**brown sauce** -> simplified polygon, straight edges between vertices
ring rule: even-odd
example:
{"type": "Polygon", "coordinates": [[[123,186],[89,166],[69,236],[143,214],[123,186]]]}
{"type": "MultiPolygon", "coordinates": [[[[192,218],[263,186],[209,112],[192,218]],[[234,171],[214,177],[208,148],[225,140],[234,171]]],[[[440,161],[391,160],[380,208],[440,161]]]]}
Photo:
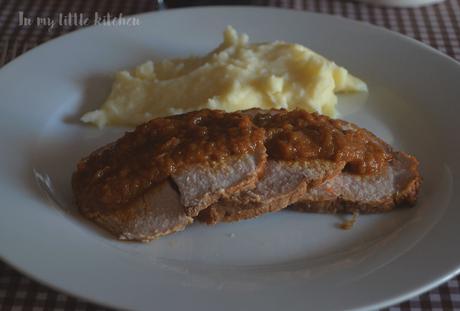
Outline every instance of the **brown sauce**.
{"type": "Polygon", "coordinates": [[[128,132],[116,142],[80,161],[73,177],[74,190],[80,193],[79,200],[85,201],[85,206],[97,205],[113,209],[137,197],[153,185],[164,181],[179,170],[192,164],[219,162],[230,156],[238,156],[252,152],[259,146],[265,144],[269,158],[276,160],[295,161],[318,159],[347,162],[345,170],[357,174],[375,174],[385,168],[392,155],[387,145],[366,130],[358,128],[346,122],[298,110],[289,112],[282,110],[270,111],[262,113],[227,113],[215,110],[202,110],[176,116],[156,119],[139,126],[132,132],[128,132]]]}
{"type": "Polygon", "coordinates": [[[346,122],[339,120],[334,120],[324,116],[299,110],[289,112],[280,110],[257,114],[253,119],[254,123],[266,130],[266,139],[265,144],[269,158],[277,160],[293,161],[317,159],[323,159],[331,161],[343,161],[347,163],[346,170],[356,174],[375,174],[385,168],[391,157],[388,147],[371,133],[363,129],[353,126],[346,122]]]}
{"type": "Polygon", "coordinates": [[[164,118],[158,118],[139,126],[132,132],[127,133],[110,147],[100,153],[95,152],[78,164],[77,171],[74,177],[74,185],[85,185],[85,196],[90,200],[96,199],[104,205],[113,207],[126,202],[142,193],[152,185],[163,181],[180,169],[188,165],[198,163],[219,162],[230,156],[242,155],[252,151],[259,145],[263,144],[264,130],[254,126],[249,116],[238,113],[225,113],[221,111],[203,110],[182,115],[164,118]]]}

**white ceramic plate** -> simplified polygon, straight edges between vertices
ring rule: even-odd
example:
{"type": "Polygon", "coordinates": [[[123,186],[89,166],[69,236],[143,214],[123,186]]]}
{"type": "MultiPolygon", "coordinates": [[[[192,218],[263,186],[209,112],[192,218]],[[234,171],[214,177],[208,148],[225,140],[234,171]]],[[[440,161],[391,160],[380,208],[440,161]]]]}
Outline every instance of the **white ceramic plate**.
{"type": "Polygon", "coordinates": [[[277,9],[216,7],[179,10],[139,15],[141,27],[93,27],[67,35],[35,49],[4,67],[0,72],[1,115],[0,132],[2,151],[0,155],[0,253],[2,258],[33,278],[72,294],[107,305],[130,309],[162,309],[177,310],[193,306],[193,310],[319,310],[377,308],[401,301],[439,284],[459,271],[460,195],[459,99],[460,65],[437,51],[410,39],[375,27],[335,17],[277,9]],[[119,69],[131,67],[148,59],[203,53],[214,47],[220,40],[221,33],[228,24],[250,34],[253,41],[285,40],[304,44],[343,65],[369,83],[370,95],[341,97],[344,117],[372,130],[392,144],[418,156],[424,180],[418,205],[412,209],[404,209],[384,215],[362,216],[351,231],[342,231],[335,227],[341,220],[338,216],[303,214],[288,211],[264,216],[254,220],[212,227],[196,224],[184,231],[147,244],[118,242],[76,214],[69,185],[70,176],[77,160],[88,152],[120,135],[121,129],[98,130],[84,126],[77,121],[82,112],[97,107],[108,93],[113,73],[119,69]]]}

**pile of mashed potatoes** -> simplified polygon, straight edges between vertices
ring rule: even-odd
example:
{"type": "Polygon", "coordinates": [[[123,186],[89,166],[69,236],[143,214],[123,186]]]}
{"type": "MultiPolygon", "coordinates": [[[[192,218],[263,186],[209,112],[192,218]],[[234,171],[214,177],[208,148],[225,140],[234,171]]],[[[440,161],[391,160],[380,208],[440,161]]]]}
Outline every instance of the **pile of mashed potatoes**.
{"type": "Polygon", "coordinates": [[[100,109],[83,114],[82,121],[102,127],[106,125],[138,125],[154,118],[207,108],[224,110],[228,112],[252,108],[285,108],[289,110],[298,108],[331,116],[336,116],[337,92],[367,91],[366,84],[341,67],[301,45],[278,41],[270,43],[249,44],[249,37],[245,34],[238,34],[231,26],[224,31],[223,41],[217,48],[205,56],[168,60],[157,62],[148,61],[131,71],[122,71],[117,73],[110,95],[100,109]]]}

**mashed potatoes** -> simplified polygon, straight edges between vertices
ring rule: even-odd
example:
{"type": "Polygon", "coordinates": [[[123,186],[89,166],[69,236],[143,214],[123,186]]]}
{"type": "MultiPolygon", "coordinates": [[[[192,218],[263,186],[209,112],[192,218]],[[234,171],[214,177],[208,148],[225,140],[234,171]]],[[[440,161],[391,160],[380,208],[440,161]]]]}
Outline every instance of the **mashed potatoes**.
{"type": "Polygon", "coordinates": [[[120,71],[116,76],[111,93],[100,109],[86,113],[81,120],[102,127],[106,125],[137,125],[156,117],[171,115],[206,108],[224,110],[228,112],[256,107],[265,109],[274,108],[294,109],[299,108],[332,116],[336,116],[337,92],[367,91],[366,84],[350,74],[346,70],[303,46],[279,41],[270,43],[248,44],[249,39],[246,34],[239,34],[230,26],[224,31],[223,41],[216,49],[205,56],[161,61],[156,63],[148,61],[131,71],[120,71]]]}

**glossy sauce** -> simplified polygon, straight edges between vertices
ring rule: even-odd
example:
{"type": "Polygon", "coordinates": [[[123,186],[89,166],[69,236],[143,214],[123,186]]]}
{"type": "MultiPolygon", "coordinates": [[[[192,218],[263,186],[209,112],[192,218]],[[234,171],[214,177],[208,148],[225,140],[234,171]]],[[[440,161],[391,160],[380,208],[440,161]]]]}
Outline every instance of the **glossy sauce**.
{"type": "Polygon", "coordinates": [[[158,118],[137,127],[133,132],[129,132],[114,143],[94,152],[79,162],[73,177],[73,186],[79,200],[85,203],[77,202],[79,206],[103,206],[108,209],[116,208],[136,198],[152,186],[163,181],[181,169],[193,164],[204,163],[218,163],[231,156],[240,156],[252,152],[259,146],[265,145],[269,158],[276,160],[295,161],[318,159],[346,162],[346,171],[356,174],[375,174],[384,169],[391,158],[391,153],[387,145],[369,132],[346,122],[299,110],[288,112],[284,110],[273,110],[255,114],[250,112],[236,113],[227,113],[217,110],[203,110],[171,117],[158,118]]]}
{"type": "Polygon", "coordinates": [[[182,168],[192,164],[224,161],[226,157],[242,155],[252,151],[263,144],[265,130],[255,127],[249,116],[238,113],[227,113],[215,110],[201,110],[201,111],[165,118],[158,118],[139,126],[132,132],[128,132],[111,146],[100,152],[95,152],[88,157],[80,161],[73,179],[74,188],[78,185],[85,185],[85,189],[79,189],[88,200],[96,200],[103,205],[115,207],[136,197],[153,185],[163,181],[182,168]]]}
{"type": "Polygon", "coordinates": [[[269,157],[275,160],[296,161],[302,160],[321,159],[332,161],[343,161],[347,163],[345,168],[348,172],[356,174],[376,174],[386,167],[388,162],[391,158],[391,153],[387,146],[370,132],[340,120],[334,120],[324,116],[299,110],[289,112],[282,110],[273,110],[270,112],[257,114],[253,119],[254,123],[266,130],[266,139],[265,144],[269,157]]]}

